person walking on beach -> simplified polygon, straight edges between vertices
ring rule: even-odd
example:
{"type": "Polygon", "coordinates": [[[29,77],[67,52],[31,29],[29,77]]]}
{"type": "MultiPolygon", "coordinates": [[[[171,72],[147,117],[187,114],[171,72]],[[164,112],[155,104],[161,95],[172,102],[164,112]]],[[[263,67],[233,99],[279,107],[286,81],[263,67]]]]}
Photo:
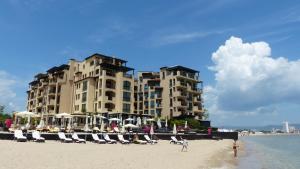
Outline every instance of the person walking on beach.
{"type": "Polygon", "coordinates": [[[186,139],[182,139],[183,143],[182,145],[183,145],[181,152],[183,152],[184,149],[186,153],[188,149],[188,143],[186,139]]]}
{"type": "Polygon", "coordinates": [[[237,157],[237,149],[239,146],[237,144],[237,140],[234,140],[233,146],[234,156],[235,157],[237,157]]]}

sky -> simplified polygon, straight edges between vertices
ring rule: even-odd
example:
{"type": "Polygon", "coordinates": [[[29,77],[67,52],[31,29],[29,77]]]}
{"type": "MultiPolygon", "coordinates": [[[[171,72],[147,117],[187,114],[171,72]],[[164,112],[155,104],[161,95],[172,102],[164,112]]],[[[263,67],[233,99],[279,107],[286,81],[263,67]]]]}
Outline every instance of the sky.
{"type": "Polygon", "coordinates": [[[0,104],[5,105],[7,111],[24,110],[26,106],[26,91],[35,74],[47,71],[50,67],[66,63],[72,58],[79,60],[96,53],[119,57],[128,61],[127,66],[132,67],[137,71],[158,71],[161,66],[183,65],[200,71],[201,79],[204,83],[204,104],[210,115],[210,119],[215,126],[227,126],[280,124],[286,120],[292,123],[300,123],[300,62],[299,58],[300,52],[300,2],[289,0],[284,1],[276,0],[272,1],[246,0],[242,1],[236,0],[193,0],[187,1],[181,0],[165,1],[157,0],[147,1],[133,0],[129,1],[105,0],[10,0],[1,0],[0,8],[0,104]]]}

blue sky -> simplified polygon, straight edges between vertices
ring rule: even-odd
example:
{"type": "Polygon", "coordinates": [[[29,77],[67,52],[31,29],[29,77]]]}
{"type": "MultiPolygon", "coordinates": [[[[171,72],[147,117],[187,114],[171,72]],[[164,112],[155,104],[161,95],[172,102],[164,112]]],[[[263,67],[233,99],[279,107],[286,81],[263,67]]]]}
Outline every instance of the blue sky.
{"type": "MultiPolygon", "coordinates": [[[[158,0],[146,1],[133,0],[127,1],[92,0],[88,1],[82,0],[75,1],[71,0],[2,0],[0,4],[0,92],[2,96],[0,103],[7,105],[8,110],[20,110],[25,109],[26,93],[27,85],[36,73],[45,71],[52,66],[66,63],[68,59],[73,58],[80,60],[96,52],[119,57],[129,61],[128,66],[134,67],[137,71],[156,70],[163,66],[180,64],[199,70],[207,92],[205,98],[209,101],[205,104],[211,113],[210,119],[217,125],[253,125],[278,124],[284,120],[299,123],[299,110],[300,98],[294,95],[299,93],[300,87],[291,86],[287,91],[271,97],[281,98],[271,102],[266,100],[273,100],[265,96],[263,101],[258,104],[251,99],[258,99],[247,94],[251,98],[244,102],[252,103],[247,110],[235,109],[235,105],[230,109],[225,109],[224,105],[230,105],[235,103],[236,96],[241,96],[245,90],[236,90],[235,95],[224,94],[224,90],[228,91],[228,85],[219,85],[228,82],[218,79],[219,73],[226,69],[219,68],[214,70],[208,68],[225,65],[212,60],[212,54],[217,51],[221,45],[226,47],[225,42],[233,42],[232,36],[242,40],[243,44],[263,41],[268,44],[271,49],[269,58],[273,59],[277,63],[280,57],[288,60],[287,68],[278,68],[278,71],[293,73],[297,70],[300,46],[298,41],[300,36],[300,5],[295,1],[267,1],[210,0],[188,1],[162,1],[158,0]],[[212,99],[211,90],[217,99],[212,99]],[[295,65],[296,69],[289,69],[295,65]],[[282,98],[283,94],[288,96],[282,98]]],[[[249,89],[261,89],[263,93],[267,86],[261,81],[255,81],[255,88],[245,87],[249,89]]],[[[261,71],[262,74],[272,80],[277,84],[282,84],[278,75],[277,79],[268,73],[261,71]]],[[[299,84],[299,78],[294,81],[288,78],[284,83],[294,83],[299,84]]],[[[263,71],[268,66],[262,63],[263,71]]],[[[218,58],[226,56],[220,52],[218,58]]]]}

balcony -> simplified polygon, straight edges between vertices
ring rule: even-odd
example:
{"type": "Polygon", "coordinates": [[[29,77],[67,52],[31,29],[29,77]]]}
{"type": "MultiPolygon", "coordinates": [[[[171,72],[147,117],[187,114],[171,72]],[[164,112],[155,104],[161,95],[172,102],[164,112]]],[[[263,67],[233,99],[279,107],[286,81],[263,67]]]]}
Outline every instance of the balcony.
{"type": "Polygon", "coordinates": [[[52,99],[50,100],[49,100],[48,104],[49,106],[52,105],[54,106],[55,105],[55,101],[56,100],[52,99]]]}
{"type": "Polygon", "coordinates": [[[133,77],[133,75],[129,74],[125,74],[124,72],[123,77],[132,79],[133,77]]]}
{"type": "Polygon", "coordinates": [[[186,89],[187,88],[187,84],[183,82],[179,81],[176,81],[175,84],[175,86],[179,88],[183,88],[186,89]]]}
{"type": "Polygon", "coordinates": [[[108,79],[107,78],[105,87],[108,89],[113,89],[113,91],[116,87],[116,82],[114,80],[108,79]]]}
{"type": "Polygon", "coordinates": [[[116,77],[116,74],[112,72],[106,72],[106,76],[112,77],[116,77]]]}
{"type": "Polygon", "coordinates": [[[42,107],[43,105],[41,102],[37,104],[37,107],[42,107]]]}
{"type": "Polygon", "coordinates": [[[202,89],[196,88],[188,88],[188,91],[192,93],[200,95],[201,93],[202,95],[202,89]]]}
{"type": "Polygon", "coordinates": [[[187,97],[187,93],[182,91],[177,91],[175,92],[174,93],[174,97],[185,98],[187,97]]]}
{"type": "Polygon", "coordinates": [[[183,108],[187,108],[187,103],[183,101],[178,101],[174,103],[174,106],[177,107],[183,108]]]}
{"type": "Polygon", "coordinates": [[[180,70],[177,74],[178,79],[179,78],[182,78],[188,80],[199,82],[199,76],[195,74],[188,73],[181,71],[180,70]]]}
{"type": "Polygon", "coordinates": [[[202,108],[198,106],[193,106],[193,111],[196,112],[203,112],[202,108]]]}

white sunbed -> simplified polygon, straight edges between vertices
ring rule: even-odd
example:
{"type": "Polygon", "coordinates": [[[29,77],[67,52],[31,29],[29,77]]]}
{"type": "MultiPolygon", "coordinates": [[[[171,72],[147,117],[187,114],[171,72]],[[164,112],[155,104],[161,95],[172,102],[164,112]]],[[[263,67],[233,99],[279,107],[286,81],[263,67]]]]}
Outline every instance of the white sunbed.
{"type": "Polygon", "coordinates": [[[171,136],[171,138],[170,143],[179,144],[183,144],[183,141],[178,141],[176,137],[175,136],[171,136]]]}
{"type": "Polygon", "coordinates": [[[151,138],[147,135],[144,135],[144,137],[148,143],[154,144],[152,143],[158,143],[157,140],[149,139],[151,138]]]}
{"type": "Polygon", "coordinates": [[[115,144],[118,142],[116,140],[112,139],[111,140],[108,134],[103,134],[104,138],[105,141],[110,144],[115,144]]]}
{"type": "Polygon", "coordinates": [[[74,141],[70,138],[67,138],[63,132],[58,132],[59,139],[63,142],[68,143],[70,143],[74,141]]]}
{"type": "Polygon", "coordinates": [[[92,139],[93,137],[94,142],[101,144],[105,144],[107,142],[105,140],[101,139],[100,140],[97,134],[92,134],[92,139]]]}
{"type": "Polygon", "coordinates": [[[78,137],[77,133],[73,133],[72,135],[72,139],[77,143],[86,143],[86,140],[82,139],[78,137]]]}
{"type": "Polygon", "coordinates": [[[130,143],[129,140],[124,139],[123,135],[119,134],[118,133],[118,138],[121,143],[124,144],[129,144],[130,143]]]}
{"type": "Polygon", "coordinates": [[[21,130],[15,130],[14,133],[14,139],[15,139],[19,142],[26,142],[27,141],[27,137],[23,136],[23,134],[21,130]]]}
{"type": "Polygon", "coordinates": [[[45,142],[45,138],[41,137],[40,132],[38,131],[33,131],[32,134],[32,139],[33,137],[34,141],[39,142],[45,142]]]}

